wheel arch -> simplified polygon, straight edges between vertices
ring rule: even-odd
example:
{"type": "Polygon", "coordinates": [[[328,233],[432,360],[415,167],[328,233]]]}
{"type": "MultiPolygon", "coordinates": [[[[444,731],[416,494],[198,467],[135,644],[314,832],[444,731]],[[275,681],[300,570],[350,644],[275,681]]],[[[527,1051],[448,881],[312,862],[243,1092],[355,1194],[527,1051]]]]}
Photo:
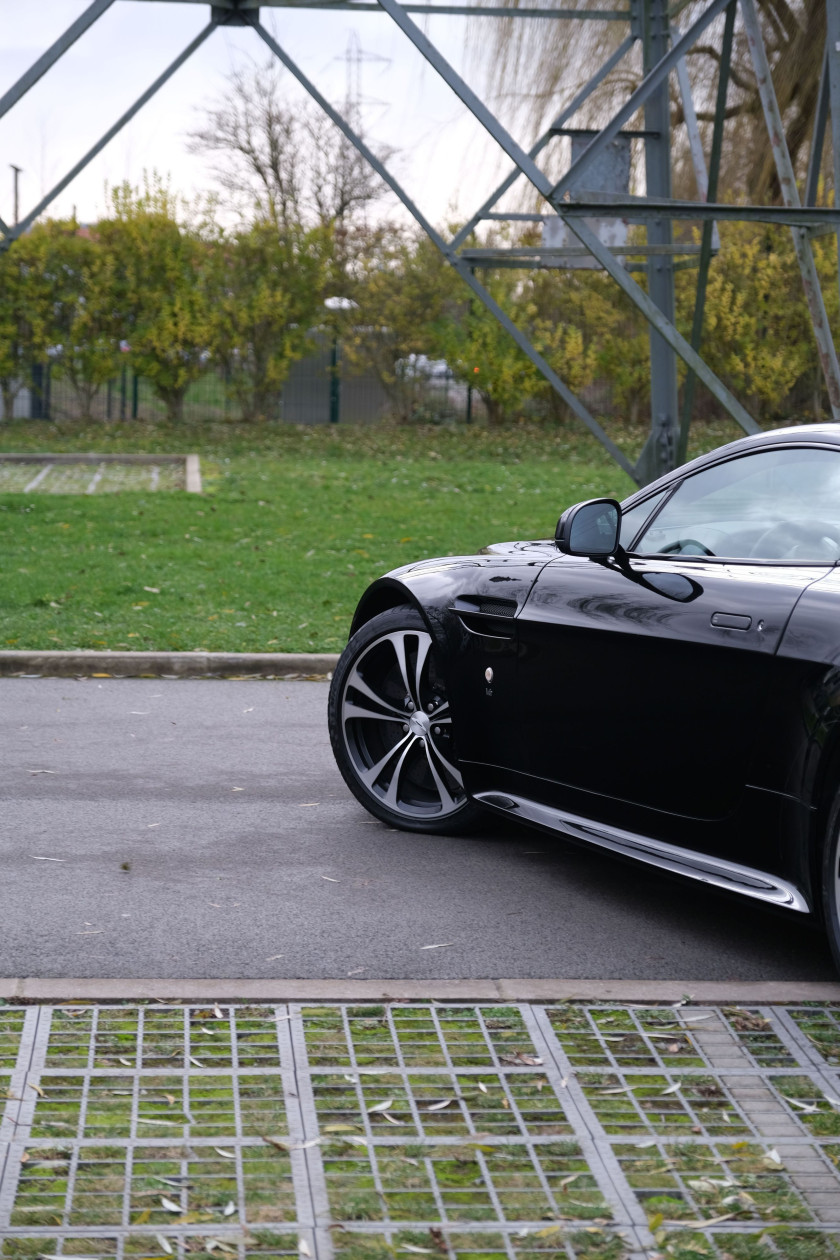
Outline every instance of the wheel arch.
{"type": "Polygon", "coordinates": [[[350,637],[377,615],[399,607],[410,607],[422,617],[434,639],[440,644],[441,638],[437,627],[432,623],[428,611],[404,584],[392,578],[385,577],[375,582],[365,591],[355,611],[350,629],[350,637]]]}

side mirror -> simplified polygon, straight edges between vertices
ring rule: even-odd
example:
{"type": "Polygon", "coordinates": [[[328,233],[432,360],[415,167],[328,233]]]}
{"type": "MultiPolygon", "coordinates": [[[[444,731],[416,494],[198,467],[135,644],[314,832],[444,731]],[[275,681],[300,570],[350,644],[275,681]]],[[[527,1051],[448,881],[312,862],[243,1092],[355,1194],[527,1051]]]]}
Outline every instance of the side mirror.
{"type": "Polygon", "coordinates": [[[593,558],[614,555],[618,547],[621,519],[620,505],[613,499],[604,498],[587,501],[567,509],[559,519],[555,534],[556,547],[564,554],[586,556],[593,558]]]}

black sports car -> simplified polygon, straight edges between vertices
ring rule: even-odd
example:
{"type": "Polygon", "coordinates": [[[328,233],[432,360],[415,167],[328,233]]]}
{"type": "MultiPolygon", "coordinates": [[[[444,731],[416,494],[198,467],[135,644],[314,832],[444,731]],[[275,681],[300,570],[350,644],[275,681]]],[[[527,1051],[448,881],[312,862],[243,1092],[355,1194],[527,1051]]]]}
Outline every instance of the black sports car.
{"type": "Polygon", "coordinates": [[[483,808],[790,910],[823,916],[838,967],[840,956],[840,425],[829,424],[778,430],[733,442],[676,470],[625,500],[597,499],[571,507],[560,517],[554,540],[494,544],[476,555],[429,560],[395,570],[370,585],[361,600],[330,690],[330,736],[339,767],[351,791],[373,815],[393,826],[420,832],[451,833],[470,825],[483,808]]]}

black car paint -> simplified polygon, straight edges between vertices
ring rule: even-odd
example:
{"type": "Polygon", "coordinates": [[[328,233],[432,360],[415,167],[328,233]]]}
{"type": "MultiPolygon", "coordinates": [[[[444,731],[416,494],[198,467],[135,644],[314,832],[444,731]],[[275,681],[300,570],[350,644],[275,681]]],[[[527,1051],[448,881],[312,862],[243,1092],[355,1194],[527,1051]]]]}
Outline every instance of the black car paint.
{"type": "MultiPolygon", "coordinates": [[[[553,542],[497,544],[482,554],[420,562],[394,571],[370,586],[358,606],[352,630],[386,608],[409,602],[420,611],[439,647],[457,731],[459,758],[467,792],[511,792],[656,839],[747,864],[792,882],[814,908],[822,831],[840,768],[840,571],[824,564],[742,563],[698,557],[616,557],[606,561],[559,555],[553,542]]],[[[631,496],[623,505],[626,511],[679,484],[685,475],[758,447],[815,445],[840,448],[836,426],[744,438],[695,461],[631,496]]]]}

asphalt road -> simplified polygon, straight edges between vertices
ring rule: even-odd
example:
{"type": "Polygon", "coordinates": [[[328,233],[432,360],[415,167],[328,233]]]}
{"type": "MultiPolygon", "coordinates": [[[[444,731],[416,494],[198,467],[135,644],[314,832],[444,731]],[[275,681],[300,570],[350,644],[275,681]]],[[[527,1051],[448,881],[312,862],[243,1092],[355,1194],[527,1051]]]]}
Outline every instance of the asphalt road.
{"type": "Polygon", "coordinates": [[[312,682],[110,680],[0,679],[0,973],[4,976],[160,978],[507,978],[737,980],[835,980],[824,940],[799,917],[778,914],[488,817],[486,828],[471,838],[426,838],[393,831],[368,817],[345,788],[332,759],[325,727],[327,686],[312,682]]]}

